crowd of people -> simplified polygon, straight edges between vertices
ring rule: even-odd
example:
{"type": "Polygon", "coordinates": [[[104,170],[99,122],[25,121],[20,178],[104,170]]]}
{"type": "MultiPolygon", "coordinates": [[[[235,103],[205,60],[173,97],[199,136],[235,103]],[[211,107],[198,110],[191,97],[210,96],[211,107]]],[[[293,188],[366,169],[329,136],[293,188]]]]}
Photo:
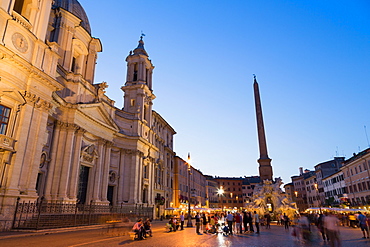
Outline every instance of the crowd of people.
{"type": "MultiPolygon", "coordinates": [[[[277,221],[277,225],[283,226],[297,241],[312,241],[316,232],[320,234],[320,238],[331,246],[341,246],[339,226],[344,226],[357,228],[361,229],[364,238],[369,238],[370,224],[370,214],[365,215],[360,212],[353,214],[333,214],[332,212],[320,213],[314,214],[306,214],[296,215],[290,219],[285,213],[274,217],[277,221]]],[[[259,215],[256,211],[252,212],[245,211],[235,212],[228,211],[219,213],[201,213],[197,212],[195,216],[195,229],[197,234],[202,235],[202,233],[213,234],[233,235],[235,234],[254,233],[259,234],[261,226],[269,230],[272,218],[270,214],[259,215]]],[[[133,227],[133,231],[137,233],[137,239],[145,239],[148,235],[152,237],[151,224],[151,220],[147,219],[145,222],[140,218],[133,227]]],[[[170,217],[169,222],[166,224],[169,232],[175,232],[179,230],[184,230],[184,226],[185,218],[183,212],[179,217],[170,217]]]]}
{"type": "Polygon", "coordinates": [[[340,230],[339,226],[344,226],[357,228],[357,227],[361,229],[363,236],[362,238],[369,238],[370,224],[370,213],[367,216],[359,212],[355,214],[334,214],[333,212],[329,212],[321,213],[316,214],[302,214],[298,217],[294,218],[291,222],[287,223],[293,225],[292,234],[298,241],[308,242],[314,240],[314,233],[316,229],[319,233],[323,241],[328,243],[330,246],[334,246],[338,247],[341,246],[340,230]]]}
{"type": "Polygon", "coordinates": [[[232,213],[231,211],[219,213],[210,214],[202,213],[202,214],[198,212],[195,217],[196,231],[197,234],[208,233],[217,234],[221,233],[225,235],[229,235],[247,233],[253,233],[260,234],[260,222],[263,220],[265,226],[268,230],[270,228],[271,218],[270,214],[266,214],[261,217],[256,211],[252,212],[254,213],[245,211],[232,213]]]}

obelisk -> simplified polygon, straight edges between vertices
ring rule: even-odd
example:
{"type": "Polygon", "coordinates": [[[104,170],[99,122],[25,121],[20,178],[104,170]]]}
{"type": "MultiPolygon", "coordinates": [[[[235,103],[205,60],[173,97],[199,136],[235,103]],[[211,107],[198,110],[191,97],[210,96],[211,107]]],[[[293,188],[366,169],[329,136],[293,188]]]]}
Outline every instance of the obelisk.
{"type": "Polygon", "coordinates": [[[265,180],[271,180],[272,182],[272,175],[273,175],[272,171],[271,160],[268,156],[266,139],[262,113],[262,109],[259,91],[259,88],[256,77],[254,74],[254,94],[255,100],[256,116],[257,124],[258,138],[259,144],[260,158],[258,159],[259,167],[259,171],[261,182],[265,180]]]}

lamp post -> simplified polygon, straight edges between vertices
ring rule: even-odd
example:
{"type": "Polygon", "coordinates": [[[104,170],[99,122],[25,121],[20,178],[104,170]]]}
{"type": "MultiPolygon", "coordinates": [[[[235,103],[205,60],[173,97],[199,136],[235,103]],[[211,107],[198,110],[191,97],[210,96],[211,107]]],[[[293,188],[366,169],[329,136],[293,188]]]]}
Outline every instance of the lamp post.
{"type": "Polygon", "coordinates": [[[218,190],[217,193],[219,196],[220,199],[221,197],[222,208],[222,213],[224,211],[223,206],[223,202],[221,196],[222,198],[222,196],[224,192],[222,185],[218,190]]]}
{"type": "Polygon", "coordinates": [[[186,163],[188,166],[188,218],[187,227],[193,227],[192,220],[191,211],[190,200],[191,196],[190,183],[191,167],[190,162],[190,153],[188,153],[188,158],[186,163]]]}
{"type": "Polygon", "coordinates": [[[296,206],[298,209],[299,211],[298,202],[298,191],[294,191],[295,197],[296,206]]]}
{"type": "Polygon", "coordinates": [[[318,201],[319,211],[320,215],[322,213],[321,210],[321,199],[319,197],[318,189],[318,185],[316,182],[314,185],[316,193],[316,198],[318,201]]]}

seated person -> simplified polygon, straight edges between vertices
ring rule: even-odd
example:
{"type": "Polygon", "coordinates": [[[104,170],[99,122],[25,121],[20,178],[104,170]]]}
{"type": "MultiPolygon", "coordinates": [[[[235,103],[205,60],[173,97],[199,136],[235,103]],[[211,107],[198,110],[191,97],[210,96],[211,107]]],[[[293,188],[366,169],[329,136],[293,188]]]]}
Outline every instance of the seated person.
{"type": "Polygon", "coordinates": [[[174,225],[175,231],[178,230],[179,226],[179,222],[178,222],[177,218],[173,218],[174,225]]]}
{"type": "Polygon", "coordinates": [[[172,217],[171,220],[170,218],[168,225],[169,223],[169,230],[170,232],[175,231],[176,231],[175,225],[172,217]]]}
{"type": "Polygon", "coordinates": [[[229,233],[229,227],[223,223],[223,228],[222,226],[223,233],[224,235],[228,235],[229,233]]]}
{"type": "Polygon", "coordinates": [[[133,231],[137,233],[138,237],[139,240],[144,239],[145,239],[144,236],[144,229],[142,219],[139,219],[134,225],[132,229],[133,231]]]}
{"type": "Polygon", "coordinates": [[[150,237],[152,237],[151,222],[151,221],[148,217],[147,219],[144,223],[144,229],[146,234],[149,234],[150,237]]]}

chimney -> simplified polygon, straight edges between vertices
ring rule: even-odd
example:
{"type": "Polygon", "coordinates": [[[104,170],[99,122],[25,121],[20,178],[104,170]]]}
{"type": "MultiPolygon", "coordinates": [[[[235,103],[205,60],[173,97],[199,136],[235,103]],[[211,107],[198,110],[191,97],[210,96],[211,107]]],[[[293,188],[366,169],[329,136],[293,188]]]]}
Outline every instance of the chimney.
{"type": "Polygon", "coordinates": [[[299,172],[300,176],[303,175],[303,167],[299,167],[299,172]]]}

